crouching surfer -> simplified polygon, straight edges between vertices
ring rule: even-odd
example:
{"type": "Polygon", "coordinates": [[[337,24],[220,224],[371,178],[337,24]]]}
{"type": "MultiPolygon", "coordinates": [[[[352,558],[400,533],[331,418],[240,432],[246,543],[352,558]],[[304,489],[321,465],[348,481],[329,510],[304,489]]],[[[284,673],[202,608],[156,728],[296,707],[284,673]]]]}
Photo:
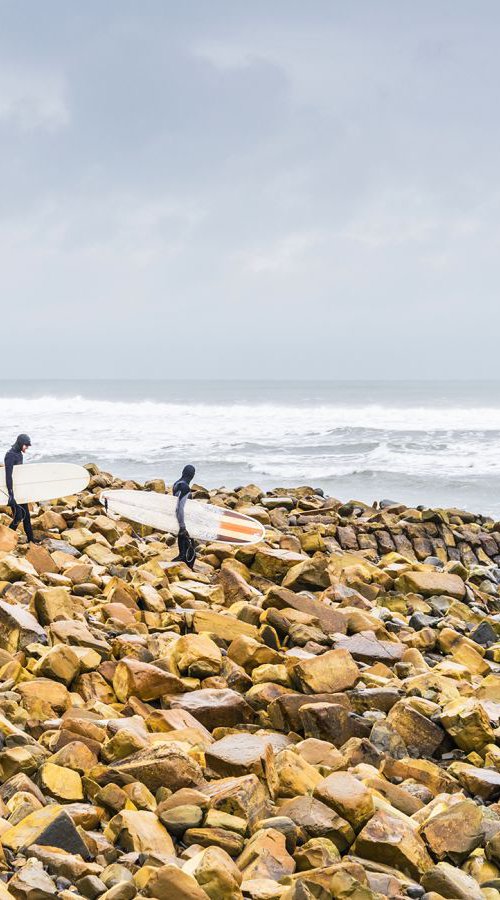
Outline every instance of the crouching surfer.
{"type": "Polygon", "coordinates": [[[173,496],[178,498],[176,514],[179,525],[178,542],[179,555],[175,557],[175,561],[183,561],[193,570],[196,559],[195,545],[186,528],[184,516],[184,510],[186,502],[190,497],[191,491],[191,482],[195,474],[195,468],[191,465],[186,465],[183,470],[181,477],[173,484],[173,496]]]}
{"type": "Polygon", "coordinates": [[[8,503],[12,511],[13,516],[13,520],[9,527],[15,531],[22,521],[28,542],[37,543],[33,535],[31,522],[29,508],[27,503],[21,504],[17,503],[14,495],[13,480],[13,470],[14,466],[23,464],[23,458],[26,451],[31,445],[30,437],[26,434],[20,434],[11,448],[6,454],[4,460],[6,485],[8,493],[8,503]]]}

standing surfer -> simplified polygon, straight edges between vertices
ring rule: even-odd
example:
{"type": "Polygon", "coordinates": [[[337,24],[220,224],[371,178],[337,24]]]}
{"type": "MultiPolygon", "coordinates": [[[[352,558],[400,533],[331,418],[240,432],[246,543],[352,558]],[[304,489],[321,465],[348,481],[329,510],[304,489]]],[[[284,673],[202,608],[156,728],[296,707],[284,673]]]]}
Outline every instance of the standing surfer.
{"type": "Polygon", "coordinates": [[[30,437],[26,434],[20,434],[11,448],[6,454],[4,459],[6,484],[8,493],[8,502],[13,514],[13,521],[9,527],[15,531],[22,520],[26,536],[29,542],[36,543],[33,534],[28,504],[17,504],[14,494],[13,485],[13,470],[14,466],[23,464],[23,456],[31,443],[30,437]]]}
{"type": "Polygon", "coordinates": [[[186,465],[183,470],[181,477],[174,483],[172,491],[174,496],[178,498],[176,514],[179,525],[178,541],[179,555],[175,557],[175,561],[183,561],[193,570],[196,559],[195,545],[186,528],[184,516],[184,510],[186,501],[190,498],[191,490],[191,482],[195,474],[195,468],[191,465],[186,465]]]}

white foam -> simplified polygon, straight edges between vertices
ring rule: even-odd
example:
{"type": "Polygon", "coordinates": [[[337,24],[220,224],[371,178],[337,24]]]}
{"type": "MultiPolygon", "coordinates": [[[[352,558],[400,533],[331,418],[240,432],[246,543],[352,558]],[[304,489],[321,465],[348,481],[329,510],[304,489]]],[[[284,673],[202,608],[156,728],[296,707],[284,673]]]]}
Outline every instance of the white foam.
{"type": "Polygon", "coordinates": [[[109,468],[126,475],[134,463],[157,466],[159,474],[180,460],[241,470],[292,481],[337,478],[372,472],[419,476],[428,478],[485,476],[500,473],[500,406],[406,407],[394,405],[291,404],[267,403],[181,403],[89,399],[81,396],[66,397],[46,396],[40,398],[18,397],[0,398],[0,446],[7,448],[19,431],[29,431],[33,440],[32,459],[68,458],[83,461],[94,459],[109,463],[109,468]]]}

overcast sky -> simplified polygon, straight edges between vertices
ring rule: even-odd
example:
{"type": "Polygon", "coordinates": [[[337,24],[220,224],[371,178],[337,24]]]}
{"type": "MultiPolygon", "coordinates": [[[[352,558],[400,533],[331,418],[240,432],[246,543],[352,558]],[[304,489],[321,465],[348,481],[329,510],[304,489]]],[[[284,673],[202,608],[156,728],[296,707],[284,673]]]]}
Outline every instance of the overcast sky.
{"type": "Polygon", "coordinates": [[[0,0],[0,284],[3,318],[0,371],[3,376],[78,377],[120,376],[135,377],[500,377],[500,115],[499,0],[159,0],[0,0]]]}

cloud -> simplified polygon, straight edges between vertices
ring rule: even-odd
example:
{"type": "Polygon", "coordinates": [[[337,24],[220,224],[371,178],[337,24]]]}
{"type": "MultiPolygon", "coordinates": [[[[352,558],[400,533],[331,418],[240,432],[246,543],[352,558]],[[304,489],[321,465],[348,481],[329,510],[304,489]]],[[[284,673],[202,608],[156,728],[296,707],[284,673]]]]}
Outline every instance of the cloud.
{"type": "Polygon", "coordinates": [[[500,15],[498,4],[483,0],[477,8],[462,0],[414,5],[385,0],[347,4],[333,0],[234,3],[229,0],[187,0],[182,4],[117,0],[30,5],[30,28],[26,28],[26,6],[2,1],[0,43],[0,289],[9,306],[23,312],[11,319],[0,372],[17,372],[23,347],[23,375],[128,376],[224,375],[233,363],[243,375],[311,377],[462,374],[464,362],[474,375],[497,374],[495,336],[500,325],[497,285],[500,276],[497,180],[499,137],[496,90],[500,67],[494,39],[500,15]],[[117,352],[103,353],[111,338],[117,352]]]}
{"type": "Polygon", "coordinates": [[[0,122],[4,127],[9,126],[22,132],[45,130],[51,132],[57,131],[67,126],[70,120],[70,114],[67,96],[67,88],[64,78],[54,73],[22,66],[14,68],[0,67],[0,122]]]}

